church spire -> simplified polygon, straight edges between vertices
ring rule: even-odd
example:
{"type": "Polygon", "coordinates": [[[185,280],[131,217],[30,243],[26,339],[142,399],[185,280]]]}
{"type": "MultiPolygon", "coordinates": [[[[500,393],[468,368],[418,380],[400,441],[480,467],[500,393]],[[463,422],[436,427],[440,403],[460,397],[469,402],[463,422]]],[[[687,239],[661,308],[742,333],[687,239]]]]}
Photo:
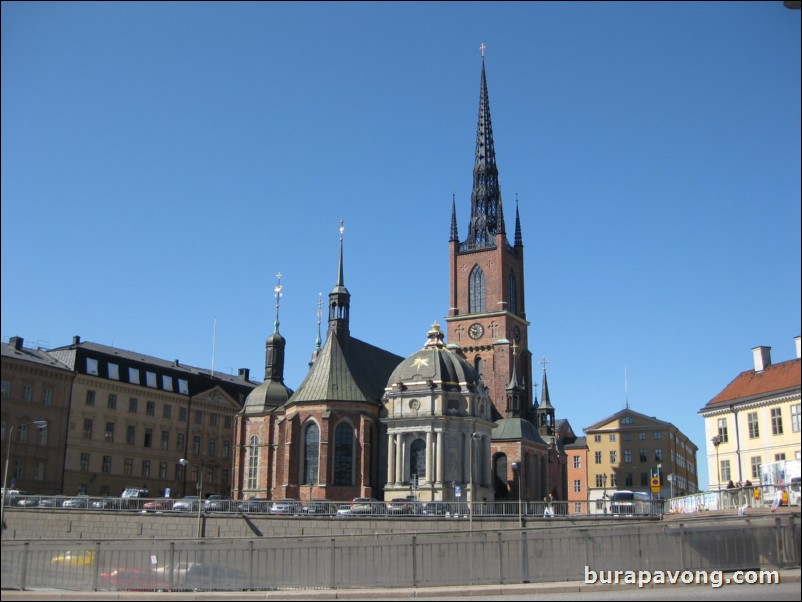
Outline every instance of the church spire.
{"type": "Polygon", "coordinates": [[[467,243],[473,246],[493,246],[495,234],[504,233],[503,215],[494,146],[484,59],[484,44],[482,44],[482,62],[479,109],[471,202],[471,213],[467,243]]]}
{"type": "Polygon", "coordinates": [[[536,410],[536,424],[538,431],[541,436],[555,436],[555,408],[551,405],[547,381],[546,368],[548,362],[545,357],[540,363],[543,365],[543,380],[541,390],[541,401],[536,410]]]}
{"type": "Polygon", "coordinates": [[[277,279],[277,284],[274,288],[276,315],[274,323],[274,332],[266,339],[265,370],[265,380],[283,383],[284,358],[286,342],[279,332],[279,308],[283,287],[281,283],[282,274],[280,272],[276,275],[277,279]]]}
{"type": "Polygon", "coordinates": [[[338,271],[337,283],[329,295],[329,330],[338,335],[347,335],[349,331],[350,294],[344,284],[343,255],[343,242],[344,220],[340,219],[340,241],[338,271]]]}
{"type": "Polygon", "coordinates": [[[516,210],[515,227],[514,242],[514,246],[517,247],[523,246],[522,241],[522,237],[520,219],[518,205],[518,199],[516,193],[516,210]]]}
{"type": "Polygon", "coordinates": [[[451,233],[449,242],[458,242],[459,240],[458,236],[457,219],[456,214],[455,195],[452,194],[452,206],[451,229],[451,233]]]}
{"type": "Polygon", "coordinates": [[[322,345],[321,334],[321,324],[323,300],[322,299],[322,292],[318,292],[317,311],[317,336],[313,353],[310,361],[308,366],[311,366],[320,353],[322,345]]]}

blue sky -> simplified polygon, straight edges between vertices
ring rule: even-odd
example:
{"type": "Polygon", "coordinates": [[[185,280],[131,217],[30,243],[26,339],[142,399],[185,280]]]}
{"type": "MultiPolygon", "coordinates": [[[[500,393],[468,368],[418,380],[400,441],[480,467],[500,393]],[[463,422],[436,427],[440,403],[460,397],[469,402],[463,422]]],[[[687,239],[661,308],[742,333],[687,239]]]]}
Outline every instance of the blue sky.
{"type": "Polygon", "coordinates": [[[295,389],[306,373],[317,333],[317,299],[335,286],[340,218],[345,220],[345,283],[352,295],[351,334],[406,357],[421,347],[434,320],[443,324],[448,308],[448,246],[452,193],[456,197],[460,237],[467,232],[481,66],[479,47],[483,42],[504,210],[511,216],[518,196],[526,258],[526,306],[533,357],[547,357],[552,403],[577,431],[625,407],[672,422],[699,444],[700,485],[707,485],[704,427],[698,410],[741,371],[752,367],[751,347],[771,345],[775,362],[792,359],[800,324],[800,14],[777,2],[731,3],[23,3],[2,2],[2,337],[23,336],[30,345],[59,346],[81,338],[208,368],[226,371],[247,367],[257,379],[263,376],[265,338],[273,331],[275,274],[282,272],[281,332],[287,339],[286,383],[295,389]]]}

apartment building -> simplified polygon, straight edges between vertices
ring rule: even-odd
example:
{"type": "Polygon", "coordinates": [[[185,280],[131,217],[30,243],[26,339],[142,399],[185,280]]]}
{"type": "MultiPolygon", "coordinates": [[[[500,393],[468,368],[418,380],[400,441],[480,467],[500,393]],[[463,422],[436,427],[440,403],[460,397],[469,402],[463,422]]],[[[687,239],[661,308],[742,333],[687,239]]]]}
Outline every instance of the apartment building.
{"type": "Polygon", "coordinates": [[[599,509],[603,508],[603,500],[609,499],[616,490],[627,490],[652,494],[656,497],[667,498],[671,496],[695,493],[698,489],[696,454],[698,447],[673,424],[639,413],[627,408],[584,429],[587,437],[587,457],[588,501],[599,509]],[[660,477],[656,492],[652,488],[652,478],[659,473],[660,477]]]}
{"type": "Polygon", "coordinates": [[[698,412],[704,417],[707,446],[706,452],[711,490],[725,488],[729,481],[759,483],[761,464],[784,460],[800,459],[800,438],[802,417],[800,395],[800,336],[795,339],[796,358],[775,364],[771,361],[771,347],[759,346],[752,349],[754,367],[741,373],[698,412]]]}

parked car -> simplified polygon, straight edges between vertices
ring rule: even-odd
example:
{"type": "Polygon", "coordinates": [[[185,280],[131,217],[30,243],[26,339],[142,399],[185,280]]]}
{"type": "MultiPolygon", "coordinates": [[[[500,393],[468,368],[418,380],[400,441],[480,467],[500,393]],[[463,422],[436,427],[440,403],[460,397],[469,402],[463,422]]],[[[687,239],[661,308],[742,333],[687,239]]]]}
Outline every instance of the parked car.
{"type": "Polygon", "coordinates": [[[92,502],[92,507],[100,509],[120,509],[120,498],[110,497],[105,497],[107,498],[97,499],[92,502]]]}
{"type": "Polygon", "coordinates": [[[204,502],[204,511],[211,512],[227,512],[232,510],[235,506],[233,501],[220,495],[212,495],[204,502]]]}
{"type": "Polygon", "coordinates": [[[349,504],[342,504],[337,507],[336,516],[340,517],[343,516],[348,516],[352,515],[352,506],[349,504]]]}
{"type": "Polygon", "coordinates": [[[450,504],[446,502],[427,502],[422,505],[422,514],[426,516],[452,516],[452,509],[450,504]]]}
{"type": "Polygon", "coordinates": [[[291,498],[285,498],[275,502],[270,509],[270,514],[279,514],[288,515],[301,513],[301,505],[298,500],[291,498]]]}
{"type": "Polygon", "coordinates": [[[330,502],[318,501],[312,501],[303,506],[303,513],[310,515],[325,516],[330,516],[335,514],[337,509],[336,505],[330,502]]]}
{"type": "Polygon", "coordinates": [[[186,496],[175,501],[172,508],[173,511],[182,511],[184,512],[193,511],[197,512],[199,509],[199,496],[186,496]]]}
{"type": "Polygon", "coordinates": [[[268,513],[272,504],[271,499],[254,497],[243,501],[238,504],[239,511],[247,513],[268,513]]]}
{"type": "Polygon", "coordinates": [[[139,488],[131,487],[124,490],[121,496],[120,506],[124,509],[133,509],[140,510],[143,503],[142,500],[150,497],[150,491],[146,488],[139,488]]]}
{"type": "Polygon", "coordinates": [[[353,498],[351,505],[351,514],[361,515],[364,514],[379,514],[383,513],[384,507],[374,498],[353,498]]]}
{"type": "Polygon", "coordinates": [[[395,515],[402,514],[409,514],[413,513],[414,505],[415,501],[408,498],[395,498],[386,504],[386,508],[387,514],[395,515]]]}
{"type": "Polygon", "coordinates": [[[27,496],[27,495],[20,498],[16,503],[17,507],[37,507],[41,498],[38,496],[27,496]]]}
{"type": "Polygon", "coordinates": [[[160,512],[172,510],[174,505],[174,500],[167,498],[161,498],[153,500],[144,503],[142,507],[143,511],[148,512],[160,512]]]}
{"type": "Polygon", "coordinates": [[[62,505],[63,508],[80,509],[87,509],[90,505],[90,501],[88,497],[84,496],[78,496],[80,497],[69,498],[65,500],[62,505]]]}
{"type": "Polygon", "coordinates": [[[42,497],[39,502],[38,507],[43,508],[60,508],[64,502],[66,498],[58,497],[42,497]]]}

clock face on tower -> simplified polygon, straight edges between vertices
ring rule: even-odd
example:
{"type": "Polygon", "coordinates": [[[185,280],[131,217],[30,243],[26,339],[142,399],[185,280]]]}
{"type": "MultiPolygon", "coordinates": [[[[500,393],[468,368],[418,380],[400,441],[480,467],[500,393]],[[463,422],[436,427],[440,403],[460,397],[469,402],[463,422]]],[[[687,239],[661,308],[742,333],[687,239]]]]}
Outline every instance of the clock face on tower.
{"type": "Polygon", "coordinates": [[[473,339],[479,339],[483,334],[484,330],[482,325],[478,323],[475,323],[470,326],[468,331],[469,335],[473,339]]]}

